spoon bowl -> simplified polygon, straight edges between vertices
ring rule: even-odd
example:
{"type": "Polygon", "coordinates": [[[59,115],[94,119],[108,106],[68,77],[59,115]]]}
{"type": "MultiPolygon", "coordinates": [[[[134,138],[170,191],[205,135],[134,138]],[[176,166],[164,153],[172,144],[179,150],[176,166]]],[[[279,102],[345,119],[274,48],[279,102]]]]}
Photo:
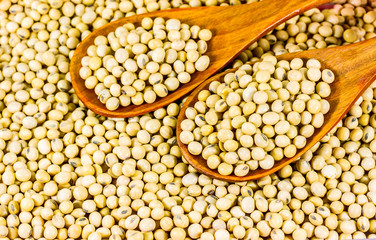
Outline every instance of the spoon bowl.
{"type": "Polygon", "coordinates": [[[74,89],[78,97],[89,109],[98,114],[109,117],[122,118],[132,117],[153,111],[169,104],[184,96],[193,90],[209,77],[221,69],[232,60],[241,52],[270,31],[283,22],[311,8],[321,5],[331,0],[292,0],[286,1],[265,0],[249,4],[232,6],[187,8],[175,9],[154,12],[123,18],[109,23],[97,29],[87,36],[79,45],[75,51],[71,60],[70,69],[71,81],[74,89]],[[115,31],[117,27],[122,26],[127,23],[131,23],[138,27],[144,17],[154,18],[159,17],[166,19],[176,18],[191,26],[196,25],[211,30],[213,34],[212,38],[208,43],[208,49],[205,55],[209,56],[211,62],[208,68],[202,72],[197,72],[192,75],[189,83],[184,84],[164,98],[158,98],[154,103],[137,105],[132,105],[125,107],[120,107],[114,111],[108,110],[99,100],[93,89],[86,89],[84,80],[80,77],[79,72],[81,66],[81,59],[86,56],[88,47],[94,44],[95,37],[103,35],[107,36],[111,32],[115,31]]]}
{"type": "Polygon", "coordinates": [[[362,94],[373,82],[376,78],[376,37],[364,41],[348,45],[323,49],[304,51],[277,56],[277,60],[291,60],[295,58],[299,58],[306,60],[313,58],[319,60],[323,69],[329,69],[333,71],[335,75],[335,79],[331,85],[331,95],[325,99],[330,103],[330,111],[324,115],[324,123],[322,127],[316,130],[313,136],[308,139],[305,147],[299,150],[295,156],[291,158],[285,158],[275,162],[274,166],[269,170],[259,169],[249,172],[249,174],[243,177],[232,175],[225,176],[218,173],[218,171],[209,168],[206,161],[201,155],[195,156],[189,153],[187,146],[180,141],[181,123],[185,118],[185,110],[189,107],[193,107],[198,100],[198,94],[203,90],[207,90],[211,82],[216,80],[222,82],[224,75],[230,72],[234,72],[238,69],[231,69],[208,79],[199,86],[185,101],[178,117],[177,128],[177,136],[178,144],[184,158],[196,169],[200,172],[214,178],[231,182],[248,181],[254,180],[271,174],[300,158],[305,152],[311,148],[336,126],[338,123],[362,94]]]}

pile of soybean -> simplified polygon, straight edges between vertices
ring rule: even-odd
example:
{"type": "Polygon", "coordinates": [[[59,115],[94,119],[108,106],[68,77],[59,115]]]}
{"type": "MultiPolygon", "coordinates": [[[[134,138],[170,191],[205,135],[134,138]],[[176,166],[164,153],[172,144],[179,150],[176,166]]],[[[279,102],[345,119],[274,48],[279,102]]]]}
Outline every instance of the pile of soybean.
{"type": "Polygon", "coordinates": [[[86,88],[93,89],[101,102],[105,105],[108,110],[115,110],[121,106],[138,105],[155,102],[158,97],[166,97],[168,93],[177,90],[181,84],[189,83],[194,72],[206,70],[210,62],[209,56],[204,55],[207,50],[207,42],[213,37],[209,29],[200,29],[199,25],[190,26],[181,22],[177,19],[164,19],[159,17],[154,19],[150,18],[142,18],[141,26],[136,28],[134,24],[128,23],[105,36],[97,36],[93,45],[88,47],[86,56],[81,59],[80,77],[84,79],[86,88]]]}
{"type": "Polygon", "coordinates": [[[324,116],[330,109],[329,103],[325,98],[329,96],[331,92],[330,85],[335,79],[334,73],[328,69],[321,70],[321,63],[315,59],[309,59],[306,63],[301,59],[295,58],[290,61],[284,60],[279,61],[273,56],[266,56],[263,60],[251,66],[247,64],[241,66],[235,73],[227,73],[222,79],[211,82],[206,90],[201,90],[198,95],[198,100],[192,107],[188,107],[185,112],[185,118],[181,123],[180,141],[188,146],[188,151],[193,155],[200,155],[206,160],[209,168],[218,170],[221,175],[228,175],[245,176],[251,171],[259,168],[266,169],[271,169],[277,161],[287,158],[292,158],[298,151],[306,146],[307,141],[324,122],[324,116]]]}
{"type": "MultiPolygon", "coordinates": [[[[71,1],[1,0],[0,8],[0,239],[82,239],[95,240],[148,239],[167,240],[200,239],[207,240],[224,239],[291,239],[295,240],[316,239],[355,239],[376,238],[376,169],[375,165],[376,85],[370,86],[336,127],[298,161],[269,176],[253,181],[238,183],[230,183],[212,179],[195,171],[182,157],[176,142],[176,119],[181,107],[180,101],[145,115],[133,118],[117,119],[95,115],[80,102],[71,85],[69,72],[70,60],[78,44],[94,30],[113,20],[132,15],[170,8],[242,4],[237,0],[183,0],[113,1],[95,0],[71,1]]],[[[232,64],[239,67],[249,60],[289,52],[347,44],[376,36],[376,9],[363,0],[340,1],[333,9],[312,9],[284,23],[242,53],[232,64]]]]}

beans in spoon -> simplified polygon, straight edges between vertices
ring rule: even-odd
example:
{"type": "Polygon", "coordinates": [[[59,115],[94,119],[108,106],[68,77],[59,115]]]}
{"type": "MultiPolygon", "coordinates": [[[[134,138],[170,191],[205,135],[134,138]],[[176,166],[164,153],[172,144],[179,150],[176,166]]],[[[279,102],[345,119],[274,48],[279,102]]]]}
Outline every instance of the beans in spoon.
{"type": "Polygon", "coordinates": [[[314,59],[304,60],[297,58],[290,61],[283,60],[279,61],[273,56],[264,56],[262,61],[252,65],[245,64],[234,73],[229,73],[224,76],[223,82],[213,81],[210,85],[208,90],[202,90],[198,96],[198,100],[193,107],[188,107],[185,113],[186,119],[182,121],[181,126],[182,130],[180,138],[183,143],[188,145],[188,151],[194,155],[200,155],[206,160],[209,167],[216,170],[223,175],[228,175],[233,173],[238,176],[245,176],[251,170],[272,168],[275,162],[286,157],[291,158],[296,154],[297,150],[305,147],[308,138],[312,136],[316,128],[320,128],[324,122],[324,116],[330,109],[329,103],[324,99],[331,94],[330,84],[336,78],[330,69],[321,69],[321,63],[314,59]]]}
{"type": "Polygon", "coordinates": [[[192,74],[198,71],[203,71],[209,66],[210,60],[205,53],[207,49],[207,43],[212,37],[211,31],[207,29],[201,29],[198,25],[190,26],[181,22],[177,19],[164,19],[159,17],[154,19],[144,17],[139,28],[132,24],[127,24],[104,36],[96,37],[94,44],[87,49],[87,55],[81,61],[80,75],[88,89],[93,89],[101,102],[110,110],[115,110],[121,106],[138,105],[155,102],[158,97],[166,97],[169,92],[177,90],[181,85],[190,82],[192,74]]]}

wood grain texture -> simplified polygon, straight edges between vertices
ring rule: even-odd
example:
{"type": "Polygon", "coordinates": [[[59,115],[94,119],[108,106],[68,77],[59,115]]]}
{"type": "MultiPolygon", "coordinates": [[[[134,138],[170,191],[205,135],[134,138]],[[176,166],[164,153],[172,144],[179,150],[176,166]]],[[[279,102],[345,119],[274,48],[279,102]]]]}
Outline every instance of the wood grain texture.
{"type": "Polygon", "coordinates": [[[199,156],[191,155],[188,151],[187,146],[180,141],[180,137],[181,129],[180,124],[185,118],[185,110],[189,107],[193,107],[194,103],[198,101],[197,96],[201,90],[208,89],[210,82],[216,80],[223,81],[223,76],[229,72],[234,72],[238,69],[233,69],[212,77],[203,83],[191,94],[183,105],[178,117],[177,130],[177,140],[183,156],[192,166],[200,172],[214,178],[231,182],[248,181],[257,179],[271,174],[277,171],[296,160],[325,136],[343,117],[362,94],[372,83],[376,78],[376,37],[368,40],[353,44],[337,47],[291,53],[278,56],[278,60],[291,60],[294,58],[301,58],[306,60],[314,58],[320,61],[322,65],[322,69],[326,68],[332,70],[336,76],[335,80],[331,85],[332,93],[327,99],[330,103],[330,111],[324,116],[324,123],[322,127],[315,130],[315,134],[311,138],[307,139],[307,144],[303,149],[299,150],[293,158],[286,158],[276,162],[273,168],[268,170],[258,169],[250,172],[247,176],[241,177],[233,175],[225,176],[221,175],[215,170],[210,169],[206,164],[206,160],[199,156]]]}
{"type": "Polygon", "coordinates": [[[70,68],[71,81],[76,93],[81,101],[90,109],[96,113],[104,116],[120,118],[132,117],[156,110],[177,100],[192,91],[204,81],[222,68],[232,60],[241,52],[281,23],[313,7],[329,2],[329,0],[290,0],[286,1],[274,0],[263,0],[263,1],[250,4],[232,6],[187,8],[166,10],[128,17],[110,23],[94,31],[81,42],[75,51],[71,61],[70,68]],[[81,67],[81,60],[86,54],[87,48],[94,43],[95,38],[100,35],[106,35],[126,23],[132,23],[139,27],[141,20],[145,17],[162,17],[166,19],[173,18],[179,19],[184,23],[191,25],[197,25],[211,30],[213,34],[213,38],[208,42],[208,50],[206,53],[210,58],[211,63],[208,69],[203,72],[194,73],[190,82],[181,86],[178,90],[172,92],[166,97],[157,99],[157,101],[151,104],[133,105],[126,107],[120,107],[114,111],[107,110],[104,105],[98,99],[94,91],[86,88],[84,84],[84,80],[79,76],[79,70],[81,67]]]}

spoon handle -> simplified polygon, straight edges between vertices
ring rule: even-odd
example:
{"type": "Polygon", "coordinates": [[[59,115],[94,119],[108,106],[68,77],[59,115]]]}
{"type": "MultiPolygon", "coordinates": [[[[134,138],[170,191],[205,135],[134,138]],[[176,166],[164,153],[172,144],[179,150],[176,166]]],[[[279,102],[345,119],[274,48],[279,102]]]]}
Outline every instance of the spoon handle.
{"type": "Polygon", "coordinates": [[[338,122],[347,112],[364,92],[376,79],[376,37],[357,43],[344,46],[339,51],[334,49],[327,49],[330,51],[319,58],[328,62],[328,68],[332,69],[336,76],[341,76],[343,80],[333,83],[331,87],[333,90],[331,95],[326,99],[331,102],[331,108],[335,109],[337,106],[341,106],[341,111],[333,111],[333,118],[338,118],[338,122]]]}
{"type": "MultiPolygon", "coordinates": [[[[265,35],[279,25],[291,18],[312,8],[330,2],[330,0],[290,0],[286,1],[276,0],[262,0],[264,1],[256,2],[251,4],[239,5],[229,7],[225,7],[216,14],[222,14],[221,18],[223,21],[216,22],[214,36],[221,36],[221,40],[220,44],[230,44],[235,51],[240,51],[244,50],[252,43],[265,35]]],[[[217,49],[215,46],[213,49],[217,49]]]]}

